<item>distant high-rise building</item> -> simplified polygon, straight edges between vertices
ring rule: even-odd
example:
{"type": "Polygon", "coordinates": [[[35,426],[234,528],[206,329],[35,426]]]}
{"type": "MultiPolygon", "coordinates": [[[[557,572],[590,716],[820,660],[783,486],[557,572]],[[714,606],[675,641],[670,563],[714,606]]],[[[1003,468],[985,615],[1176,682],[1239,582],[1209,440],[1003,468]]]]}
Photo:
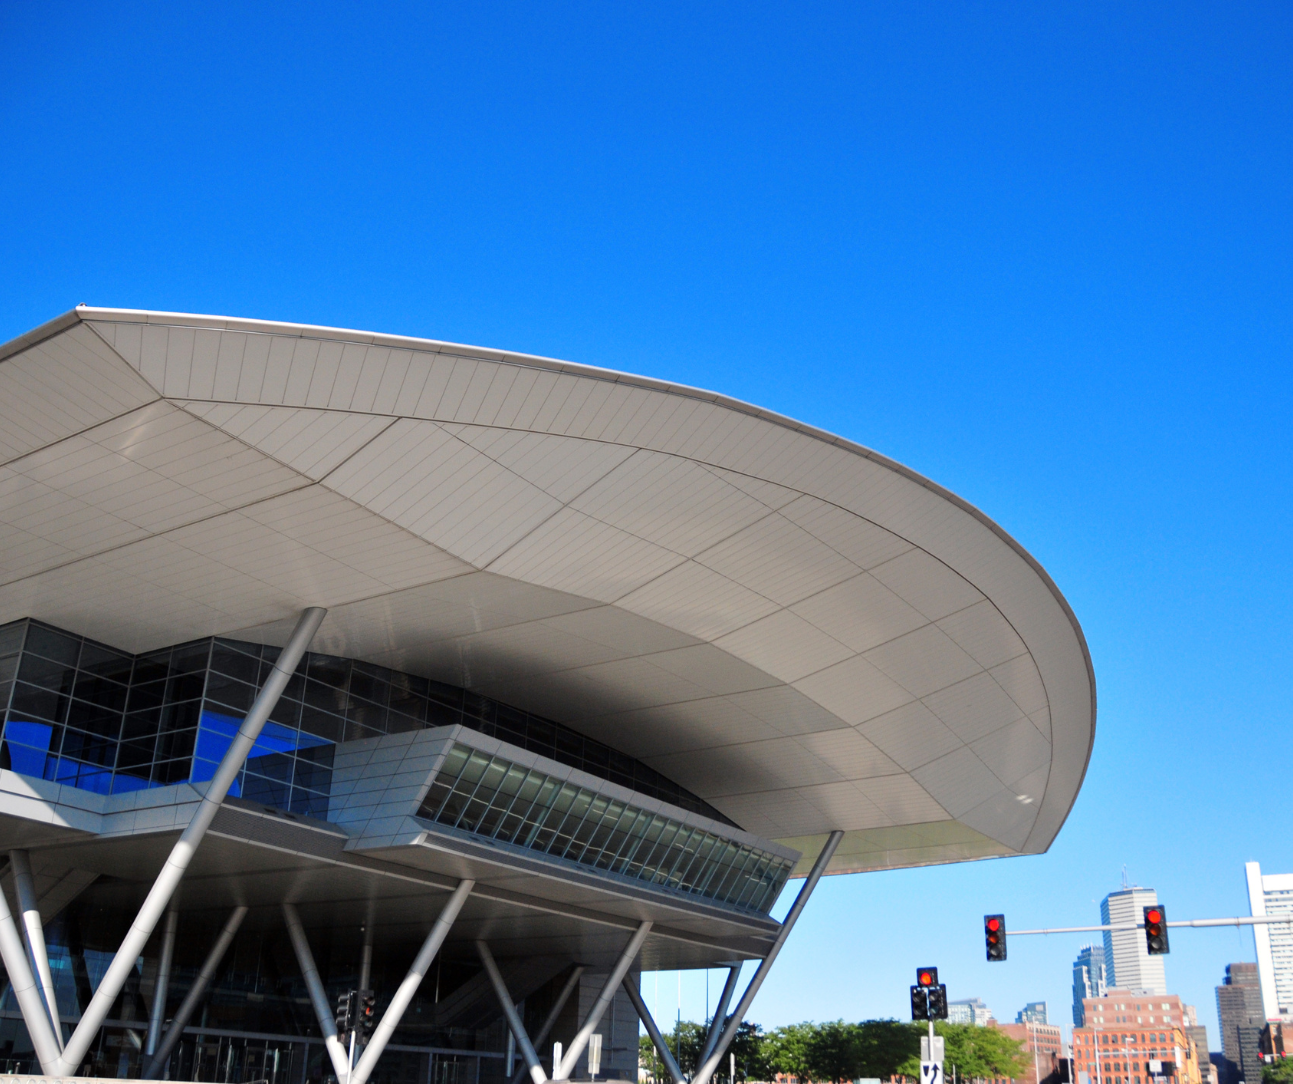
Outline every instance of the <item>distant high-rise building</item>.
{"type": "Polygon", "coordinates": [[[955,1024],[972,1024],[976,1026],[987,1026],[993,1019],[991,1011],[979,997],[948,1002],[948,1022],[955,1024]]]}
{"type": "Polygon", "coordinates": [[[1220,1084],[1236,1084],[1240,1079],[1252,1084],[1260,1080],[1260,1038],[1265,1019],[1258,965],[1251,963],[1232,963],[1227,966],[1224,984],[1215,988],[1224,1060],[1220,1066],[1220,1084]]]}
{"type": "MultiPolygon", "coordinates": [[[[1253,926],[1264,1021],[1284,1015],[1293,1014],[1293,924],[1280,923],[1253,926]]],[[[1245,866],[1251,916],[1293,914],[1293,874],[1262,875],[1258,862],[1249,862],[1245,866]]]]}
{"type": "MultiPolygon", "coordinates": [[[[1166,994],[1167,988],[1162,956],[1149,956],[1143,931],[1138,929],[1104,931],[1104,950],[1108,986],[1144,990],[1156,994],[1166,994]]],[[[1101,905],[1102,924],[1143,923],[1143,907],[1158,903],[1156,891],[1136,886],[1129,886],[1106,896],[1101,905]]]]}
{"type": "Polygon", "coordinates": [[[1087,945],[1081,949],[1073,966],[1073,1005],[1072,1010],[1074,1026],[1081,1027],[1085,1025],[1083,1003],[1085,999],[1104,997],[1107,987],[1104,949],[1100,946],[1087,945]]]}
{"type": "Polygon", "coordinates": [[[1042,1001],[1028,1003],[1018,1012],[1015,1023],[1025,1023],[1037,1025],[1048,1025],[1047,1012],[1047,1003],[1042,1001]]]}

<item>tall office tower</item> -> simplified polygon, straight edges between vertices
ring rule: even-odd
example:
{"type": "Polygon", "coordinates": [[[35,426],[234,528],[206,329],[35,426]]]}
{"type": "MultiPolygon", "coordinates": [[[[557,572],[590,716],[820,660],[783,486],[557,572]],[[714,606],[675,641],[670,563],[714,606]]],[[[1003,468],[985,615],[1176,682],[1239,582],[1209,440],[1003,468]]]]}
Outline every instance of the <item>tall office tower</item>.
{"type": "Polygon", "coordinates": [[[1037,1025],[1048,1025],[1047,1010],[1047,1003],[1042,1001],[1028,1003],[1017,1013],[1016,1023],[1025,1023],[1037,1025]]]}
{"type": "MultiPolygon", "coordinates": [[[[1293,1012],[1293,924],[1279,924],[1253,926],[1263,1008],[1263,1018],[1268,1019],[1293,1012]]],[[[1293,914],[1293,874],[1262,875],[1258,862],[1249,862],[1245,866],[1251,916],[1293,914]]]]}
{"type": "Polygon", "coordinates": [[[1084,999],[1104,997],[1107,987],[1104,949],[1100,946],[1086,944],[1080,951],[1073,965],[1073,1003],[1072,1012],[1074,1026],[1085,1027],[1084,999]]]}
{"type": "Polygon", "coordinates": [[[976,1026],[987,1026],[993,1018],[991,1011],[980,998],[976,997],[948,1002],[948,1022],[955,1024],[972,1024],[976,1026]]]}
{"type": "MultiPolygon", "coordinates": [[[[1147,951],[1144,933],[1139,928],[1104,932],[1104,951],[1108,986],[1129,989],[1140,989],[1156,994],[1167,994],[1163,960],[1161,956],[1150,956],[1147,951]]],[[[1102,924],[1126,924],[1143,922],[1143,907],[1158,903],[1156,891],[1136,886],[1125,886],[1120,890],[1109,894],[1101,903],[1102,924]]]]}
{"type": "Polygon", "coordinates": [[[1237,1080],[1255,1081],[1260,1079],[1260,1060],[1258,1047],[1264,1016],[1257,964],[1251,963],[1232,963],[1227,966],[1224,984],[1215,988],[1224,1059],[1221,1084],[1235,1084],[1237,1080]]]}

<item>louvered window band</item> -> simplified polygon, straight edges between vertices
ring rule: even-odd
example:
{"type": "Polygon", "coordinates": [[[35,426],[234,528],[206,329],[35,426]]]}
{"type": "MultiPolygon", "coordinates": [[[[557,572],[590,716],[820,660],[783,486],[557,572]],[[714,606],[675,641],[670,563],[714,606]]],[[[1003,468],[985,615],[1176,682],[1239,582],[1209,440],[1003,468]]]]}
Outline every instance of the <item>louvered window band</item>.
{"type": "Polygon", "coordinates": [[[447,755],[419,811],[420,816],[445,826],[536,851],[590,868],[764,914],[771,909],[793,866],[789,860],[553,777],[456,743],[447,755]]]}

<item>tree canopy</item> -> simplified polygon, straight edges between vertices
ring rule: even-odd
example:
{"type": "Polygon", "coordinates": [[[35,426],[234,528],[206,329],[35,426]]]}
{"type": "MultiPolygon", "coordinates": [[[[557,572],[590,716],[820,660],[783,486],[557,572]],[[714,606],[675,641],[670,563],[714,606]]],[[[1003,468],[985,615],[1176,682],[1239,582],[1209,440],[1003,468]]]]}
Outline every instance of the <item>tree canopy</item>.
{"type": "MultiPolygon", "coordinates": [[[[743,1022],[732,1045],[737,1065],[737,1084],[742,1081],[771,1080],[777,1073],[823,1084],[867,1077],[886,1079],[894,1074],[918,1079],[920,1040],[926,1025],[890,1020],[874,1020],[854,1023],[838,1020],[820,1023],[806,1022],[780,1027],[764,1033],[758,1025],[743,1022]]],[[[939,1023],[935,1029],[945,1040],[945,1065],[965,1078],[1021,1077],[1026,1070],[1020,1043],[994,1028],[939,1023]]],[[[685,1020],[667,1038],[683,1072],[689,1078],[694,1074],[708,1027],[685,1020]]],[[[648,1038],[643,1036],[641,1065],[659,1082],[668,1078],[648,1038]]],[[[717,1076],[727,1078],[727,1060],[725,1056],[717,1076]]],[[[1264,1084],[1293,1084],[1293,1078],[1264,1082],[1264,1084]]]]}

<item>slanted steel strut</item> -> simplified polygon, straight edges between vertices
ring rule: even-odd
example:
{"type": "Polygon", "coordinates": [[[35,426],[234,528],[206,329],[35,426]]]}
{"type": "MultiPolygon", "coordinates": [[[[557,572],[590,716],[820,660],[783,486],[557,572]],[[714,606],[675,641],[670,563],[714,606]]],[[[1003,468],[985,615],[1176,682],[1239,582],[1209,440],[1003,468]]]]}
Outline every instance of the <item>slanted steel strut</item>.
{"type": "Polygon", "coordinates": [[[185,1027],[206,994],[207,989],[248,911],[247,906],[239,906],[234,908],[169,1026],[161,1037],[156,1050],[143,1073],[143,1079],[152,1080],[159,1078],[167,1060],[180,1040],[185,1027]]]}
{"type": "MultiPolygon", "coordinates": [[[[54,1075],[74,1076],[158,922],[166,910],[195,853],[301,659],[327,611],[317,606],[304,610],[287,645],[283,649],[212,778],[194,816],[177,841],[57,1062],[54,1075]]],[[[24,1010],[24,1018],[30,1032],[34,1023],[24,1010]]]]}
{"type": "MultiPolygon", "coordinates": [[[[579,981],[586,968],[582,965],[575,965],[533,1041],[536,1050],[541,1050],[572,993],[577,989],[579,981]]],[[[522,1066],[512,1077],[510,1084],[520,1084],[528,1071],[528,1066],[522,1066]]]]}
{"type": "Polygon", "coordinates": [[[547,1078],[535,1049],[526,1032],[522,1021],[486,941],[480,940],[476,942],[478,953],[515,1041],[530,1074],[534,1084],[546,1084],[547,1078]]]}
{"type": "Polygon", "coordinates": [[[559,1065],[554,1065],[552,1077],[554,1081],[568,1080],[596,1028],[642,946],[652,926],[652,921],[642,922],[632,936],[608,977],[585,1022],[572,1040],[559,1065]]]}
{"type": "Polygon", "coordinates": [[[43,923],[38,907],[28,851],[14,848],[10,853],[16,892],[22,917],[24,940],[42,990],[49,1013],[54,1040],[61,1052],[63,1046],[61,1022],[43,931],[43,923]]]}
{"type": "Polygon", "coordinates": [[[407,974],[375,1027],[373,1035],[345,1084],[365,1084],[421,984],[475,884],[474,880],[464,878],[454,889],[424,942],[407,974]]]}
{"type": "Polygon", "coordinates": [[[633,980],[631,976],[626,976],[622,985],[646,1029],[657,1052],[667,1071],[675,1084],[684,1084],[685,1078],[674,1056],[633,980]]]}
{"type": "Polygon", "coordinates": [[[756,994],[799,917],[844,834],[841,830],[830,834],[783,923],[768,954],[760,964],[708,1058],[704,1060],[692,1079],[691,1084],[707,1084],[721,1061],[723,1054],[734,1038],[756,994]]]}

